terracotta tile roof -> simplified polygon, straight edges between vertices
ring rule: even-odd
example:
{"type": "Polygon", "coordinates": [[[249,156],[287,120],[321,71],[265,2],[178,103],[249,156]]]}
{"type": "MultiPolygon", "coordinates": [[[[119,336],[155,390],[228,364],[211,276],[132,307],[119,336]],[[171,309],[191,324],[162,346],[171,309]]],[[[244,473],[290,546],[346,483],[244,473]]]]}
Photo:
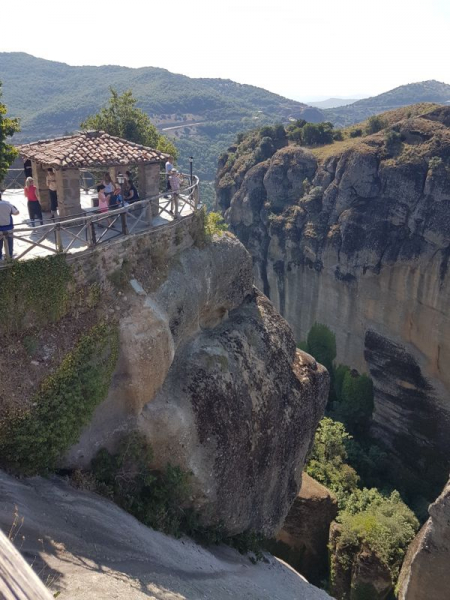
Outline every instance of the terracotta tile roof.
{"type": "Polygon", "coordinates": [[[168,155],[158,151],[108,134],[102,131],[84,131],[68,136],[48,140],[44,140],[18,146],[18,150],[21,156],[26,159],[31,159],[46,166],[76,168],[101,167],[138,164],[156,162],[166,162],[168,155]]]}

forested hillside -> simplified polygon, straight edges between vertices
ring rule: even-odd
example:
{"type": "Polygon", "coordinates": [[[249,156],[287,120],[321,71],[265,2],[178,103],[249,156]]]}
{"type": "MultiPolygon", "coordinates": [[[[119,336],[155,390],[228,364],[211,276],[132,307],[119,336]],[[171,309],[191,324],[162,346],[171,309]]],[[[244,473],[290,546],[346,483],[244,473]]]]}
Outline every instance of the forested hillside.
{"type": "MultiPolygon", "coordinates": [[[[180,150],[180,165],[190,155],[194,155],[196,171],[203,179],[212,180],[217,166],[217,157],[232,141],[236,132],[267,123],[286,121],[291,117],[299,118],[306,106],[256,87],[219,79],[194,79],[158,68],[150,67],[135,69],[117,66],[77,67],[33,57],[24,53],[0,53],[0,79],[3,83],[4,100],[11,115],[21,118],[21,133],[14,137],[15,143],[64,134],[77,129],[87,116],[96,112],[109,98],[111,85],[119,92],[131,89],[140,106],[160,129],[170,128],[163,133],[172,137],[180,150]]],[[[321,120],[320,110],[309,114],[308,120],[321,120]]]]}
{"type": "Polygon", "coordinates": [[[403,85],[377,96],[360,100],[346,106],[324,110],[325,120],[332,122],[335,126],[343,127],[357,123],[362,121],[373,115],[389,110],[418,103],[429,102],[447,104],[450,100],[450,85],[433,80],[430,80],[421,82],[403,85]]]}

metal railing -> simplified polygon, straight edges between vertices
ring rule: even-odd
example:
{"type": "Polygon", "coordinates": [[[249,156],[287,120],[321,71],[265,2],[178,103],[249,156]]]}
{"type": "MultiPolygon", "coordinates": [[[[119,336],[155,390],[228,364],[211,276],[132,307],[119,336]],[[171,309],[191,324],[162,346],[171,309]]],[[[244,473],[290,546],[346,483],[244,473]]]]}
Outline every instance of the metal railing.
{"type": "MultiPolygon", "coordinates": [[[[0,241],[3,245],[3,250],[7,260],[0,263],[4,267],[16,260],[24,259],[34,250],[45,250],[45,254],[53,254],[68,253],[72,251],[83,251],[121,236],[125,236],[143,231],[152,227],[153,218],[166,215],[170,219],[183,218],[196,211],[199,205],[198,185],[200,181],[195,176],[193,183],[181,186],[179,193],[174,195],[169,192],[163,192],[128,205],[104,212],[97,210],[91,213],[85,212],[64,218],[60,217],[54,221],[33,227],[27,224],[20,224],[9,231],[0,231],[0,241]],[[10,257],[8,240],[11,236],[15,242],[21,242],[22,249],[12,257],[10,257]],[[172,213],[169,207],[174,199],[175,211],[172,213]],[[184,215],[181,214],[186,207],[188,208],[184,215]]],[[[190,176],[184,176],[188,182],[190,176]]]]}

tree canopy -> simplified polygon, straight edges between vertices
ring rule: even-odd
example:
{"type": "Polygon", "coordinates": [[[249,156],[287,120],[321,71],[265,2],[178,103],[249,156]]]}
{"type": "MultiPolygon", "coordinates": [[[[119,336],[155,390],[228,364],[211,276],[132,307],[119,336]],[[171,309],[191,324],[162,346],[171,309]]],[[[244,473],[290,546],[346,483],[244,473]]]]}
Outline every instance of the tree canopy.
{"type": "Polygon", "coordinates": [[[178,154],[176,147],[168,138],[160,134],[147,115],[140,109],[136,107],[137,101],[130,90],[126,91],[120,95],[115,89],[110,88],[111,96],[107,105],[101,108],[99,112],[86,118],[80,126],[84,129],[102,130],[112,135],[165,152],[176,158],[178,154]]]}
{"type": "MultiPolygon", "coordinates": [[[[16,132],[20,130],[19,122],[18,119],[12,119],[7,117],[7,108],[4,104],[0,102],[0,183],[1,183],[9,167],[17,156],[17,152],[15,148],[6,142],[7,138],[12,136],[16,132]]],[[[0,99],[2,96],[2,84],[0,81],[0,99]]]]}

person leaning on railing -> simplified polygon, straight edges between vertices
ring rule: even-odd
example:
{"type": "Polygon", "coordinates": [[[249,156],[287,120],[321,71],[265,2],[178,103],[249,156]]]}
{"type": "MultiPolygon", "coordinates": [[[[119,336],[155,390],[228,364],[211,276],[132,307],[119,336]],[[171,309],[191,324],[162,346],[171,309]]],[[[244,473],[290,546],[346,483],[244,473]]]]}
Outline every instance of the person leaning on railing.
{"type": "Polygon", "coordinates": [[[179,193],[182,180],[182,176],[180,172],[179,174],[176,168],[172,168],[170,177],[171,195],[171,208],[170,213],[177,217],[178,213],[179,193]]]}
{"type": "Polygon", "coordinates": [[[13,221],[12,216],[20,214],[18,210],[15,206],[8,202],[3,200],[0,191],[0,243],[0,260],[2,260],[3,256],[4,236],[6,236],[8,245],[9,257],[13,257],[13,237],[12,233],[13,227],[13,221]]]}

